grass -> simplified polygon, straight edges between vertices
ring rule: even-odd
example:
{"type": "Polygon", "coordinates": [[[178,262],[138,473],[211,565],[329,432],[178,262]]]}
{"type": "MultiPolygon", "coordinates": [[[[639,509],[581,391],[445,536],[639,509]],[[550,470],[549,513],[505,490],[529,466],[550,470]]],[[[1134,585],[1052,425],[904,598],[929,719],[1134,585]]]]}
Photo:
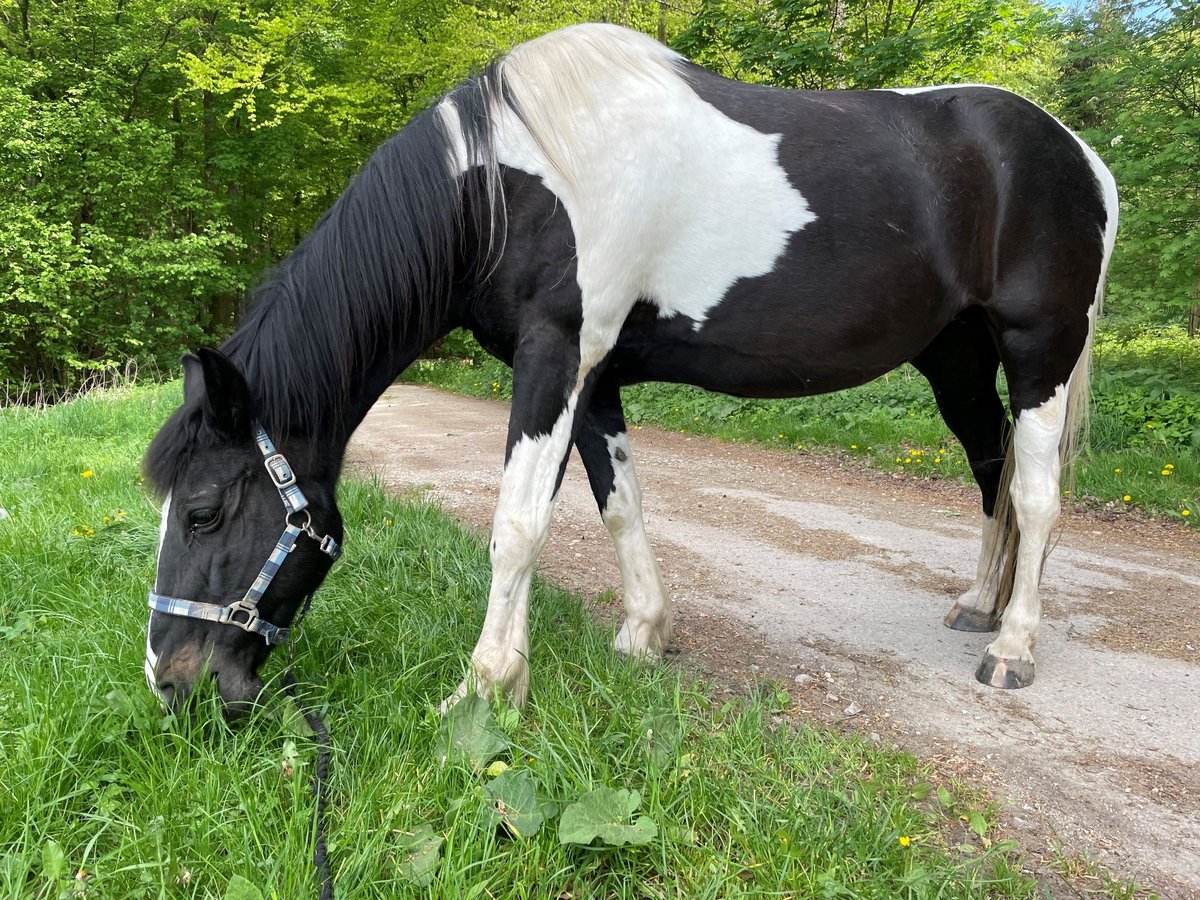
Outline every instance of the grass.
{"type": "MultiPolygon", "coordinates": [[[[1087,506],[1142,511],[1192,528],[1200,525],[1200,341],[1189,340],[1181,329],[1160,329],[1121,335],[1102,333],[1097,341],[1090,442],[1076,469],[1073,498],[1087,506]]],[[[623,390],[627,421],[674,431],[763,444],[791,452],[836,453],[862,459],[876,468],[915,476],[971,480],[964,453],[941,419],[927,382],[907,365],[864,386],[834,394],[787,400],[749,400],[708,393],[688,386],[648,383],[623,390]]],[[[507,399],[511,398],[511,372],[467,339],[450,342],[451,356],[420,361],[405,374],[405,379],[471,395],[507,399]]]]}
{"type": "MultiPolygon", "coordinates": [[[[457,683],[482,620],[489,571],[485,547],[437,510],[350,479],[340,489],[349,548],[317,600],[294,664],[311,706],[321,711],[333,734],[331,852],[339,897],[453,896],[458,897],[1027,897],[1035,891],[1010,843],[996,841],[990,811],[968,788],[945,783],[914,759],[848,736],[790,721],[788,692],[762,684],[747,698],[721,704],[692,676],[670,665],[625,665],[610,649],[612,633],[594,626],[580,599],[542,582],[534,586],[532,702],[519,715],[498,706],[487,715],[502,739],[500,759],[527,779],[551,814],[601,786],[634,790],[657,835],[642,847],[563,845],[553,818],[534,836],[514,837],[494,822],[493,776],[457,756],[438,762],[443,722],[434,707],[457,683]],[[668,736],[649,748],[644,734],[647,720],[668,736]]],[[[178,384],[97,392],[50,409],[0,409],[0,581],[0,897],[299,897],[316,895],[310,841],[312,744],[279,700],[233,729],[223,723],[210,693],[193,720],[164,715],[143,685],[144,590],[152,581],[158,517],[139,482],[137,462],[153,430],[178,400],[178,384]]]]}

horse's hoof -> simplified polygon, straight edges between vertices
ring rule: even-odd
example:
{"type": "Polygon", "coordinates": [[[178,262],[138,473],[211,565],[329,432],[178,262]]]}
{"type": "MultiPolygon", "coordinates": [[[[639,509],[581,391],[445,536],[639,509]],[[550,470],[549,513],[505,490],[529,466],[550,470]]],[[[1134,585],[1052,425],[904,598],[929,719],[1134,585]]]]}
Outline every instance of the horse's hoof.
{"type": "Polygon", "coordinates": [[[944,623],[946,627],[963,632],[984,633],[996,631],[999,624],[998,616],[959,604],[955,604],[945,618],[944,623]]]}
{"type": "Polygon", "coordinates": [[[1026,687],[1033,683],[1035,668],[1033,660],[1023,660],[1019,658],[1004,658],[996,657],[986,652],[976,672],[976,679],[983,684],[1002,689],[1014,689],[1026,687]]]}

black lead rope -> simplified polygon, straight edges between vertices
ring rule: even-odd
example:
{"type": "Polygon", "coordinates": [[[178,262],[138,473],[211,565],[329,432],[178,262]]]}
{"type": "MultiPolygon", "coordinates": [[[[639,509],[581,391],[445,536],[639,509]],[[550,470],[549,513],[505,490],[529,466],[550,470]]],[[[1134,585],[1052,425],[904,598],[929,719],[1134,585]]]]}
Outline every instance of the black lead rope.
{"type": "Polygon", "coordinates": [[[317,750],[317,763],[313,780],[313,789],[316,801],[314,816],[314,863],[319,883],[319,900],[334,900],[333,881],[328,859],[325,834],[326,830],[325,814],[328,802],[328,774],[330,735],[327,727],[319,715],[305,710],[295,692],[298,682],[292,671],[294,639],[301,633],[300,627],[310,611],[314,594],[309,593],[305,598],[291,629],[292,638],[287,643],[287,663],[282,682],[283,690],[293,701],[314,734],[317,750]]]}
{"type": "Polygon", "coordinates": [[[294,690],[298,683],[293,674],[289,665],[283,677],[284,691],[296,704],[314,734],[317,747],[317,762],[313,782],[313,789],[316,800],[316,808],[314,814],[314,863],[319,883],[319,900],[333,900],[334,895],[332,875],[329,864],[325,837],[328,796],[328,772],[330,735],[327,727],[320,716],[303,708],[294,690]]]}

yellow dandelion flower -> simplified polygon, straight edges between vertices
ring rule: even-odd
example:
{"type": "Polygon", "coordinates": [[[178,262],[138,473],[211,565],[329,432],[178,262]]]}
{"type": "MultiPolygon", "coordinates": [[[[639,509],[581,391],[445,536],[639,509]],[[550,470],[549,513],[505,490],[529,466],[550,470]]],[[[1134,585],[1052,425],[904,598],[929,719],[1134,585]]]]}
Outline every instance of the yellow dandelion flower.
{"type": "Polygon", "coordinates": [[[89,469],[83,471],[80,473],[81,477],[86,479],[93,477],[93,471],[89,469]]]}
{"type": "Polygon", "coordinates": [[[1127,494],[1125,494],[1122,499],[1126,502],[1129,502],[1131,499],[1131,495],[1127,494]]]}
{"type": "Polygon", "coordinates": [[[1181,515],[1187,517],[1185,516],[1190,516],[1191,514],[1190,510],[1186,509],[1181,510],[1181,515]]]}
{"type": "Polygon", "coordinates": [[[106,515],[102,517],[102,520],[104,524],[108,524],[110,521],[110,516],[106,515]]]}
{"type": "Polygon", "coordinates": [[[1172,464],[1168,463],[1163,467],[1170,470],[1172,470],[1176,467],[1172,464]]]}
{"type": "Polygon", "coordinates": [[[1121,468],[1117,467],[1119,468],[1114,468],[1113,472],[1118,474],[1122,472],[1121,468]]]}
{"type": "Polygon", "coordinates": [[[1168,469],[1164,468],[1161,472],[1162,477],[1163,476],[1170,476],[1172,472],[1168,469]]]}
{"type": "Polygon", "coordinates": [[[911,838],[907,835],[899,835],[898,840],[900,846],[905,847],[909,847],[911,843],[911,838]]]}
{"type": "Polygon", "coordinates": [[[936,462],[934,463],[939,463],[943,460],[941,456],[937,456],[934,461],[936,462]]]}
{"type": "Polygon", "coordinates": [[[900,457],[896,457],[895,460],[896,463],[900,463],[901,462],[901,458],[900,457]]]}
{"type": "Polygon", "coordinates": [[[912,461],[911,457],[907,457],[909,458],[905,458],[904,462],[907,464],[907,463],[911,463],[912,461]]]}

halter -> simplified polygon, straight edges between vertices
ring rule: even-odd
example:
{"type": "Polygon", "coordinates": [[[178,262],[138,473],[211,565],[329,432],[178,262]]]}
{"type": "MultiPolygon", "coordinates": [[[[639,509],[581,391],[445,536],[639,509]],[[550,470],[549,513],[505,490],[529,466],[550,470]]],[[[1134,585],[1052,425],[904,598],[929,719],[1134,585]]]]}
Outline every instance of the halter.
{"type": "MultiPolygon", "coordinates": [[[[274,577],[302,533],[318,542],[320,550],[336,562],[341,554],[341,546],[329,535],[319,536],[313,528],[307,500],[297,483],[294,471],[284,456],[278,452],[264,429],[255,424],[255,440],[264,460],[265,467],[279,493],[285,507],[285,528],[272,553],[243,597],[229,606],[177,598],[150,591],[148,604],[151,611],[233,625],[263,637],[268,646],[287,643],[291,630],[268,622],[259,616],[258,605],[274,577]],[[303,524],[296,525],[291,520],[292,516],[302,512],[304,516],[303,524]]],[[[299,618],[303,618],[311,602],[311,593],[306,599],[299,618]]]]}

